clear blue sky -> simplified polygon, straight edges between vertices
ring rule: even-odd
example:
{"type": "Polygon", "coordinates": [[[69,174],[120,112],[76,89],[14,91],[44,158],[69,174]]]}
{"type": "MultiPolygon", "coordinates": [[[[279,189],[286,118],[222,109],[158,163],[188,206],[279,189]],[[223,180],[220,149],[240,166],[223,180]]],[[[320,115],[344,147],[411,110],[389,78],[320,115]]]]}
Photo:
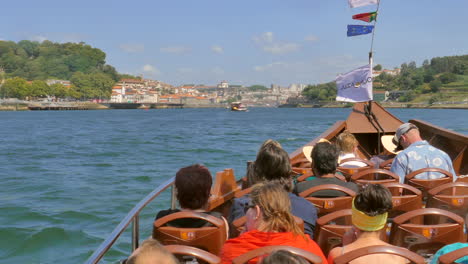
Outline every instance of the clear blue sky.
{"type": "MultiPolygon", "coordinates": [[[[253,85],[258,84],[269,85],[273,83],[284,85],[295,83],[313,84],[334,80],[336,75],[366,64],[372,35],[346,37],[346,24],[367,24],[350,18],[354,14],[376,10],[376,5],[351,9],[345,0],[239,0],[235,1],[217,0],[177,0],[173,1],[151,0],[92,0],[69,1],[59,0],[15,0],[2,3],[0,19],[0,39],[15,41],[26,39],[42,41],[46,39],[56,42],[85,42],[107,53],[106,61],[122,73],[141,74],[145,77],[159,80],[175,85],[190,83],[213,85],[223,80],[233,84],[253,85]]],[[[404,62],[416,61],[418,66],[426,59],[439,56],[468,54],[468,0],[381,0],[380,9],[374,40],[374,64],[380,64],[389,69],[400,66],[404,62]]]]}

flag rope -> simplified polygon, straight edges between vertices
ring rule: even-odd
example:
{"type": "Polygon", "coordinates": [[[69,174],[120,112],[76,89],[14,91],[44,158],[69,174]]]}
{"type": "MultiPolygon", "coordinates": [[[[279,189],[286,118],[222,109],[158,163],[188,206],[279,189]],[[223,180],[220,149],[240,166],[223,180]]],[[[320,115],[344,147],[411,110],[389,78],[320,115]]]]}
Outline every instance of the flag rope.
{"type": "MultiPolygon", "coordinates": [[[[372,32],[372,36],[371,45],[369,56],[369,60],[371,60],[372,56],[373,50],[374,37],[376,28],[377,19],[375,19],[374,22],[374,27],[372,32]]],[[[377,18],[379,17],[379,13],[377,12],[379,12],[380,0],[378,0],[377,4],[377,8],[376,10],[377,14],[377,18]]]]}

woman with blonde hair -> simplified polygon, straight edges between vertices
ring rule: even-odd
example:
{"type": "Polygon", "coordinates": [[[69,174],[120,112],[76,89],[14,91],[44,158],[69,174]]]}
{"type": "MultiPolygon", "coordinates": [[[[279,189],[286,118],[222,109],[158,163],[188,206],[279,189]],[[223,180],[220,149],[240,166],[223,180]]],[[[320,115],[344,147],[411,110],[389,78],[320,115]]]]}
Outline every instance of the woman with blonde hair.
{"type": "MultiPolygon", "coordinates": [[[[223,247],[221,254],[222,263],[231,263],[233,259],[241,255],[257,248],[274,245],[287,245],[303,249],[313,253],[322,258],[323,263],[328,263],[322,251],[316,243],[303,233],[300,227],[297,225],[291,212],[291,203],[288,194],[282,185],[275,181],[266,183],[259,183],[254,186],[250,195],[251,200],[246,212],[247,219],[245,227],[246,232],[242,233],[239,237],[227,240],[223,247]]],[[[258,261],[254,260],[251,264],[258,261]]]]}
{"type": "Polygon", "coordinates": [[[356,151],[357,153],[358,142],[354,135],[346,130],[337,136],[336,144],[340,150],[340,154],[338,160],[339,166],[344,167],[353,168],[364,167],[368,165],[364,163],[357,161],[350,161],[343,163],[341,163],[342,160],[350,158],[357,158],[356,151]]]}

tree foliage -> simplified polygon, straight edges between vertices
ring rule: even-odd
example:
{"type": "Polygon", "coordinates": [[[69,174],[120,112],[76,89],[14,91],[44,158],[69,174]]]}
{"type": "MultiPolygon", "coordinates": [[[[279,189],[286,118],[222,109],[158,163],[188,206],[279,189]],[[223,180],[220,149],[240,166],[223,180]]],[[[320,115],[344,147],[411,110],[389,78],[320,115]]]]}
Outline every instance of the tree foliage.
{"type": "Polygon", "coordinates": [[[331,101],[335,100],[336,96],[336,86],[335,82],[329,82],[329,83],[314,85],[309,85],[303,90],[302,95],[306,97],[310,101],[331,101]]]}
{"type": "Polygon", "coordinates": [[[267,91],[268,89],[268,88],[262,85],[253,85],[249,87],[248,86],[248,90],[253,91],[267,91]]]}
{"type": "Polygon", "coordinates": [[[440,57],[424,61],[421,67],[418,67],[414,61],[402,64],[400,70],[400,74],[396,76],[391,76],[387,74],[383,73],[375,78],[373,82],[379,82],[384,90],[393,90],[410,91],[402,98],[405,102],[413,98],[418,94],[423,93],[435,93],[439,92],[443,85],[459,80],[457,75],[468,75],[468,55],[464,55],[462,56],[440,57]]]}
{"type": "Polygon", "coordinates": [[[55,43],[47,40],[40,43],[35,41],[23,40],[17,43],[10,41],[0,41],[0,68],[5,69],[6,85],[0,92],[1,97],[34,98],[39,98],[48,96],[82,98],[104,98],[110,96],[111,88],[115,82],[122,78],[140,78],[126,74],[119,74],[113,66],[105,64],[106,54],[99,49],[91,47],[83,42],[77,43],[55,43]],[[49,86],[44,82],[48,79],[72,80],[72,87],[56,85],[49,86]]]}

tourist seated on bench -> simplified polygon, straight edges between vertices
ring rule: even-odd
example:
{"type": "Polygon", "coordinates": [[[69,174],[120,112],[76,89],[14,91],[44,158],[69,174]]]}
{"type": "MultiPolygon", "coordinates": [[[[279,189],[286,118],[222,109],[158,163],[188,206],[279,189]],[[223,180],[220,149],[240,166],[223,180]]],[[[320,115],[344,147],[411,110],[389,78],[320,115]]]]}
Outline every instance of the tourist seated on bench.
{"type": "MultiPolygon", "coordinates": [[[[337,165],[338,151],[335,145],[327,142],[322,142],[316,144],[311,153],[312,163],[312,170],[315,176],[313,179],[301,182],[296,185],[294,191],[296,193],[300,193],[315,186],[327,184],[336,184],[347,188],[355,192],[358,192],[358,187],[355,183],[343,181],[335,177],[337,165]]],[[[322,190],[314,193],[312,196],[321,197],[334,197],[345,196],[348,194],[335,190],[322,190]]]]}
{"type": "MultiPolygon", "coordinates": [[[[204,213],[223,219],[226,223],[226,227],[228,230],[228,225],[226,219],[218,212],[207,212],[206,208],[210,194],[212,183],[212,177],[209,171],[205,166],[199,164],[196,164],[180,169],[176,174],[175,180],[176,196],[181,208],[182,209],[173,209],[161,210],[157,215],[155,219],[158,219],[176,212],[188,211],[204,213]]],[[[184,228],[198,228],[208,226],[212,225],[211,224],[202,219],[182,218],[180,219],[176,219],[168,223],[168,226],[184,228]]]]}
{"type": "Polygon", "coordinates": [[[339,166],[349,168],[357,168],[369,166],[366,163],[358,161],[350,161],[342,163],[340,162],[346,159],[355,158],[359,158],[356,154],[358,146],[358,142],[353,134],[346,130],[338,135],[336,142],[340,152],[338,159],[339,166]]]}
{"type": "MultiPolygon", "coordinates": [[[[400,183],[405,183],[405,176],[414,171],[424,168],[439,168],[450,172],[453,176],[453,181],[456,181],[457,176],[454,170],[451,158],[443,151],[435,147],[430,145],[427,141],[422,139],[418,128],[416,125],[409,123],[403,123],[397,130],[395,134],[384,146],[391,152],[396,153],[399,149],[403,149],[395,157],[390,170],[391,171],[400,177],[400,183]]],[[[438,172],[427,172],[415,176],[416,179],[437,179],[445,176],[438,172]]],[[[391,137],[386,136],[388,140],[391,137]]]]}
{"type": "Polygon", "coordinates": [[[126,261],[125,264],[151,264],[155,263],[166,264],[174,264],[178,263],[175,257],[169,252],[156,240],[152,238],[149,238],[142,243],[140,247],[136,249],[126,261]]]}
{"type": "MultiPolygon", "coordinates": [[[[354,199],[352,210],[352,221],[353,227],[351,232],[347,233],[343,239],[343,247],[336,247],[330,251],[328,258],[328,263],[333,263],[334,259],[347,252],[364,247],[375,245],[390,245],[380,239],[382,229],[386,228],[388,212],[392,207],[392,196],[389,190],[384,186],[376,184],[370,184],[362,188],[354,199]]],[[[361,257],[353,261],[354,264],[366,264],[370,263],[389,264],[407,263],[406,259],[401,257],[385,254],[377,254],[361,257]]]]}
{"type": "MultiPolygon", "coordinates": [[[[310,252],[322,258],[323,263],[328,263],[320,247],[308,236],[304,234],[295,221],[291,211],[291,205],[288,193],[281,184],[274,182],[267,183],[260,183],[253,186],[250,196],[250,202],[247,208],[246,215],[247,219],[245,227],[246,232],[242,233],[240,236],[226,241],[221,251],[221,259],[223,264],[232,263],[233,259],[248,252],[258,248],[275,245],[283,245],[296,247],[310,252]]],[[[259,260],[255,260],[248,263],[255,263],[259,260]]]]}
{"type": "MultiPolygon", "coordinates": [[[[286,190],[290,199],[293,215],[304,220],[304,232],[312,237],[317,217],[317,211],[314,205],[310,203],[305,199],[291,193],[293,187],[292,170],[288,153],[284,150],[278,142],[270,139],[263,143],[259,150],[255,161],[252,165],[252,171],[248,172],[247,177],[248,185],[251,186],[257,183],[263,182],[276,181],[280,182],[286,190]]],[[[245,215],[246,209],[250,201],[251,200],[248,194],[242,197],[234,199],[228,220],[231,222],[245,215]]]]}

